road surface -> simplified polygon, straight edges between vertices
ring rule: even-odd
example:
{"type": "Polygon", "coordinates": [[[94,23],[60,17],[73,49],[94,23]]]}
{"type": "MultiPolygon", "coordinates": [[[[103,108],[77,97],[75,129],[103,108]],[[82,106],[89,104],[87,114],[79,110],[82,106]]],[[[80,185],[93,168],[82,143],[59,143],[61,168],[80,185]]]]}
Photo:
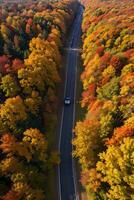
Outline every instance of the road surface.
{"type": "Polygon", "coordinates": [[[74,49],[79,48],[79,44],[81,32],[81,25],[83,8],[80,6],[76,17],[72,26],[70,42],[69,40],[69,46],[67,54],[67,59],[66,63],[67,67],[67,72],[66,76],[65,85],[64,97],[69,96],[67,97],[71,97],[71,103],[72,104],[63,106],[61,121],[60,137],[59,144],[61,158],[61,162],[59,168],[59,199],[62,200],[79,200],[76,187],[75,177],[74,162],[72,158],[72,146],[71,142],[72,138],[72,130],[74,126],[75,112],[75,106],[76,86],[76,82],[77,76],[76,78],[77,67],[78,51],[74,49]]]}

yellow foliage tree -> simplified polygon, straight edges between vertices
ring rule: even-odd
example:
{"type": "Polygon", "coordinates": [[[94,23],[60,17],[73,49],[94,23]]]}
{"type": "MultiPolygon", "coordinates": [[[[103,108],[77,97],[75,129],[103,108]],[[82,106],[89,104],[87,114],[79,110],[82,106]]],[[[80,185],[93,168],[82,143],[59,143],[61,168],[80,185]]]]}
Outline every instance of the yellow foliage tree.
{"type": "Polygon", "coordinates": [[[17,97],[9,98],[7,99],[4,104],[1,105],[0,110],[0,116],[4,124],[5,124],[10,128],[14,127],[16,124],[18,122],[26,120],[28,116],[26,110],[26,108],[22,99],[20,96],[15,96],[17,97]]]}
{"type": "Polygon", "coordinates": [[[100,146],[99,128],[99,123],[98,121],[90,120],[86,120],[83,122],[77,122],[76,126],[74,130],[75,134],[75,138],[73,140],[73,144],[75,147],[75,151],[74,149],[73,155],[78,158],[81,165],[85,168],[90,167],[88,166],[92,167],[94,166],[97,160],[97,156],[98,150],[100,146]]]}
{"type": "Polygon", "coordinates": [[[32,129],[28,129],[22,134],[24,135],[23,140],[23,144],[27,146],[30,150],[30,151],[33,155],[36,160],[37,158],[42,161],[44,162],[46,161],[46,157],[47,143],[45,138],[43,134],[37,129],[36,129],[30,128],[32,129]]]}
{"type": "Polygon", "coordinates": [[[134,174],[133,170],[134,164],[134,139],[127,137],[129,138],[124,138],[124,140],[117,146],[112,146],[108,147],[107,151],[100,154],[100,160],[102,161],[98,161],[97,166],[97,170],[102,176],[101,182],[105,182],[108,183],[110,188],[108,189],[107,196],[109,200],[120,200],[133,199],[134,195],[133,191],[134,189],[134,174]]]}
{"type": "Polygon", "coordinates": [[[40,107],[42,102],[42,98],[40,97],[38,92],[36,91],[32,91],[31,96],[27,97],[24,101],[25,104],[29,112],[30,112],[35,115],[37,115],[39,112],[40,107]]]}

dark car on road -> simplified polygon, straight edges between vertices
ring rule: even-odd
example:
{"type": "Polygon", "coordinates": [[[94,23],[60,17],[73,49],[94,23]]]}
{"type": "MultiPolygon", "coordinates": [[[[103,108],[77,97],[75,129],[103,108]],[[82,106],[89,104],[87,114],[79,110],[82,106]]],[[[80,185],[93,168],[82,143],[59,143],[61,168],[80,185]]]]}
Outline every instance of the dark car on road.
{"type": "Polygon", "coordinates": [[[64,104],[66,105],[70,105],[71,103],[71,98],[70,97],[66,97],[64,100],[64,104]]]}

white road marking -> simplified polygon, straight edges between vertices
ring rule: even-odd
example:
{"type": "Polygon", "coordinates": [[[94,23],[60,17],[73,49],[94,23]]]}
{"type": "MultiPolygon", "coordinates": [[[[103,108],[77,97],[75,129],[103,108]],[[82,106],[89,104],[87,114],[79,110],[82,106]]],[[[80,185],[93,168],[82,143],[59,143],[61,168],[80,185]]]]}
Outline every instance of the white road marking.
{"type": "Polygon", "coordinates": [[[62,50],[72,51],[76,51],[81,52],[83,50],[80,48],[65,48],[62,50]]]}

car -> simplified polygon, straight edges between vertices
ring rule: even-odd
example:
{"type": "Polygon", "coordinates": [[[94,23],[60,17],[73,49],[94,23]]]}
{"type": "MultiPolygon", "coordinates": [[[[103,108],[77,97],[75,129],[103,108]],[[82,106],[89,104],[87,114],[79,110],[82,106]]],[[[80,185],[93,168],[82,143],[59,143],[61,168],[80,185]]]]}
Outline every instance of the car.
{"type": "Polygon", "coordinates": [[[64,104],[66,105],[70,105],[71,103],[71,98],[70,97],[66,97],[64,100],[64,104]]]}

